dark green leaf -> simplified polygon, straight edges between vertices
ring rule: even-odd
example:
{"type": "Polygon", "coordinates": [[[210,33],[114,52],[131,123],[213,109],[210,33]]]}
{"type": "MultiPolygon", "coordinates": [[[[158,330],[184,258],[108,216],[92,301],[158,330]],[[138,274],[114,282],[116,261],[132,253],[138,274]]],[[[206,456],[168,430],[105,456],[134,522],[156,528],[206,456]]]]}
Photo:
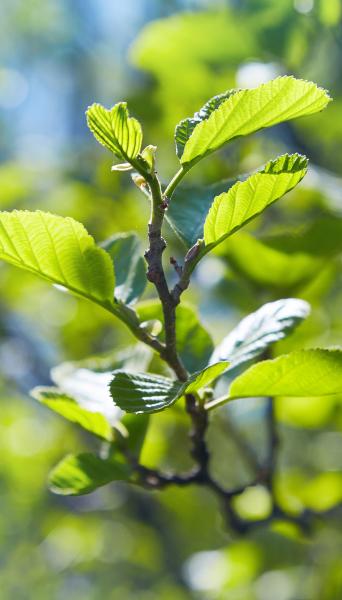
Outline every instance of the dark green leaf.
{"type": "Polygon", "coordinates": [[[125,234],[118,234],[113,236],[101,244],[101,245],[112,258],[116,275],[115,297],[124,303],[129,304],[135,302],[142,294],[147,283],[145,271],[145,264],[141,254],[140,242],[138,236],[132,232],[125,234]]]}

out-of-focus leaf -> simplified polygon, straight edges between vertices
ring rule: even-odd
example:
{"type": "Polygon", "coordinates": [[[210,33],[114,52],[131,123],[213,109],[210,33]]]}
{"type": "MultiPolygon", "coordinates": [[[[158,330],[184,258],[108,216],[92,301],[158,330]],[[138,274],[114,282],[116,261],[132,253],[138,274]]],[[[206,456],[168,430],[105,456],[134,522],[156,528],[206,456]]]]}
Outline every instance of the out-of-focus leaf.
{"type": "Polygon", "coordinates": [[[213,247],[235,232],[252,219],[260,214],[263,210],[297,185],[305,175],[308,161],[306,157],[296,154],[290,155],[286,154],[266,164],[263,170],[256,173],[243,182],[238,182],[227,192],[216,197],[210,209],[204,225],[204,239],[207,247],[213,247]]]}
{"type": "MultiPolygon", "coordinates": [[[[213,350],[213,343],[209,334],[200,322],[196,310],[190,305],[186,303],[181,303],[176,310],[176,320],[177,350],[187,370],[193,372],[205,367],[213,350]]],[[[152,300],[141,303],[136,308],[138,316],[143,321],[157,320],[163,322],[162,310],[159,301],[152,300]]],[[[164,340],[164,334],[162,331],[159,339],[164,340]]]]}
{"type": "Polygon", "coordinates": [[[89,299],[102,305],[113,301],[114,289],[114,275],[113,266],[109,256],[104,250],[96,246],[93,238],[88,234],[83,225],[69,217],[66,218],[39,211],[32,212],[16,210],[12,212],[0,212],[0,258],[18,267],[31,272],[55,284],[61,285],[77,295],[89,299]]]}
{"type": "Polygon", "coordinates": [[[262,361],[252,366],[234,380],[231,386],[229,394],[231,399],[241,397],[286,396],[298,397],[319,396],[342,393],[342,350],[317,349],[295,351],[272,360],[262,361]]]}
{"type": "Polygon", "coordinates": [[[186,393],[194,393],[207,386],[226,370],[228,366],[228,362],[220,362],[190,376],[187,382],[183,383],[159,376],[150,374],[131,374],[124,371],[120,371],[114,372],[114,376],[110,387],[113,401],[121,408],[127,412],[140,413],[148,413],[160,411],[172,405],[186,393]]]}
{"type": "Polygon", "coordinates": [[[31,395],[40,402],[55,412],[72,422],[76,423],[86,430],[107,441],[113,441],[113,432],[112,427],[104,415],[99,412],[90,411],[84,408],[72,398],[57,388],[50,387],[37,387],[32,390],[31,395]]]}
{"type": "Polygon", "coordinates": [[[209,362],[214,363],[224,360],[229,360],[231,368],[255,358],[261,354],[272,344],[286,336],[306,318],[310,312],[310,307],[308,303],[302,300],[293,298],[283,299],[263,305],[260,309],[246,317],[223,340],[215,350],[209,362]]]}
{"type": "Polygon", "coordinates": [[[125,435],[125,447],[138,459],[142,451],[149,424],[150,415],[146,414],[140,414],[138,415],[130,413],[124,415],[121,420],[121,424],[127,433],[127,438],[125,435]]]}
{"type": "Polygon", "coordinates": [[[131,473],[131,469],[127,464],[119,462],[113,459],[108,460],[102,459],[91,453],[84,453],[77,455],[69,454],[52,470],[49,476],[49,487],[54,493],[64,495],[80,495],[89,493],[102,486],[113,481],[120,480],[128,480],[131,473]]]}
{"type": "Polygon", "coordinates": [[[247,135],[263,128],[272,126],[278,123],[299,117],[316,113],[324,109],[330,100],[329,96],[324,89],[317,87],[314,83],[297,79],[291,76],[285,76],[270,81],[254,89],[245,89],[231,95],[215,110],[210,114],[208,119],[202,121],[194,129],[192,134],[186,143],[181,159],[182,164],[188,165],[216,150],[229,141],[238,137],[247,135]]]}
{"type": "Polygon", "coordinates": [[[140,123],[135,119],[129,116],[126,102],[119,102],[115,106],[108,110],[101,105],[96,103],[90,106],[86,113],[88,126],[99,143],[110,150],[121,160],[128,162],[136,158],[141,149],[142,141],[142,131],[140,123]]]}
{"type": "Polygon", "coordinates": [[[132,233],[114,235],[104,242],[101,245],[112,258],[116,275],[115,296],[118,299],[127,304],[135,302],[142,294],[147,283],[145,271],[145,264],[140,251],[140,242],[138,236],[132,233]]]}
{"type": "Polygon", "coordinates": [[[322,264],[322,259],[303,252],[288,253],[281,248],[277,249],[269,245],[266,240],[257,239],[245,231],[240,231],[235,235],[229,238],[220,245],[217,250],[218,254],[227,258],[230,266],[243,276],[260,285],[283,290],[291,290],[314,277],[322,264]]]}

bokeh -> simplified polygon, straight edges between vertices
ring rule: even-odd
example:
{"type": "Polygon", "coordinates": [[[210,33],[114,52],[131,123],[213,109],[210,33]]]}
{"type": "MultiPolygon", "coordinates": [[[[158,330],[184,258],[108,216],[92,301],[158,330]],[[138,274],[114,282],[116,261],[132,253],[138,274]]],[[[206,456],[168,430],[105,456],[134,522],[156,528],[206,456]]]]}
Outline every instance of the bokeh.
{"type": "MultiPolygon", "coordinates": [[[[136,230],[146,245],[147,203],[127,174],[111,173],[111,155],[97,145],[86,127],[85,110],[95,100],[109,107],[119,100],[127,100],[132,113],[142,121],[146,143],[158,145],[158,170],[165,181],[178,169],[172,133],[178,120],[194,113],[210,97],[232,87],[252,87],[284,73],[311,80],[328,89],[334,100],[324,113],[279,126],[234,143],[193,170],[186,185],[210,184],[252,170],[284,151],[300,151],[310,158],[310,170],[302,185],[200,265],[185,300],[198,305],[202,320],[218,342],[241,318],[267,301],[294,296],[310,301],[313,314],[290,338],[277,344],[275,355],[296,347],[334,346],[341,342],[342,160],[342,5],[340,0],[52,0],[2,0],[0,8],[0,205],[2,210],[38,208],[82,221],[98,242],[118,231],[136,230]]],[[[136,600],[339,600],[342,596],[342,517],[333,508],[342,501],[342,398],[277,399],[276,408],[281,446],[276,484],[280,502],[291,511],[315,510],[319,515],[310,534],[280,520],[240,537],[227,529],[214,496],[196,487],[150,492],[116,483],[81,498],[60,498],[47,491],[48,470],[67,453],[92,448],[93,440],[28,396],[32,386],[50,383],[49,369],[58,363],[121,350],[134,341],[124,328],[98,307],[66,295],[25,273],[1,264],[0,275],[0,447],[0,529],[1,539],[0,596],[5,599],[136,600]]],[[[243,461],[228,427],[231,422],[241,431],[261,461],[267,451],[267,437],[263,425],[264,403],[246,400],[218,412],[208,432],[215,476],[234,487],[251,479],[251,465],[243,461]]],[[[181,469],[189,468],[186,415],[175,409],[153,416],[142,457],[146,465],[181,469]]],[[[253,520],[267,515],[269,499],[263,487],[250,488],[238,501],[241,515],[253,520]]],[[[169,229],[171,252],[180,259],[185,249],[169,229]]],[[[146,288],[145,299],[153,295],[152,287],[146,288]]]]}

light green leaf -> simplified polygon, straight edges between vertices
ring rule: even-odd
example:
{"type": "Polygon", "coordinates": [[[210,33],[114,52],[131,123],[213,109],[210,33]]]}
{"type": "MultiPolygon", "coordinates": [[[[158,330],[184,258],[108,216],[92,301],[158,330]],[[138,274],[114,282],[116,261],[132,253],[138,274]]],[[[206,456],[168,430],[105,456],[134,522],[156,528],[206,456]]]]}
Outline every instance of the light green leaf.
{"type": "Polygon", "coordinates": [[[297,154],[289,155],[285,154],[267,163],[263,170],[252,175],[245,182],[238,182],[227,192],[216,197],[210,209],[204,225],[204,238],[206,246],[213,247],[231,235],[260,213],[268,206],[280,198],[298,184],[306,173],[308,161],[305,157],[297,154]]]}
{"type": "Polygon", "coordinates": [[[138,236],[133,233],[116,234],[101,244],[101,245],[111,257],[113,261],[116,276],[115,297],[123,303],[130,304],[136,301],[142,294],[145,288],[147,282],[145,264],[140,251],[140,242],[138,236]]]}
{"type": "Polygon", "coordinates": [[[311,82],[296,79],[291,76],[277,78],[254,89],[245,89],[231,95],[215,110],[204,120],[195,127],[190,138],[186,141],[181,161],[184,166],[196,162],[201,158],[216,150],[229,141],[238,137],[244,136],[275,124],[299,117],[316,113],[324,109],[330,100],[328,93],[311,82]]]}
{"type": "MultiPolygon", "coordinates": [[[[241,230],[218,246],[217,253],[227,258],[229,266],[243,276],[261,286],[266,286],[287,292],[291,291],[316,276],[323,264],[323,260],[304,251],[292,252],[284,248],[271,246],[266,239],[255,238],[247,232],[241,230]]],[[[296,238],[293,234],[288,236],[295,247],[296,238]]]]}
{"type": "Polygon", "coordinates": [[[224,180],[210,186],[204,186],[184,185],[177,187],[172,197],[172,201],[166,213],[166,219],[188,249],[195,244],[197,240],[203,238],[203,228],[205,220],[215,195],[225,192],[236,183],[237,178],[230,180],[224,180]]]}
{"type": "Polygon", "coordinates": [[[52,470],[49,476],[49,487],[54,493],[64,495],[80,495],[89,493],[102,486],[113,481],[120,480],[128,480],[132,471],[128,465],[113,459],[102,459],[91,453],[84,453],[77,455],[69,454],[52,470]]]}
{"type": "Polygon", "coordinates": [[[255,358],[261,354],[272,344],[286,336],[306,318],[310,312],[310,307],[308,303],[302,300],[293,298],[279,300],[265,304],[260,309],[244,318],[238,325],[220,344],[215,350],[209,362],[214,363],[224,360],[230,360],[230,369],[255,358]]]}
{"type": "Polygon", "coordinates": [[[114,274],[112,262],[108,254],[102,249],[96,246],[94,240],[87,232],[83,225],[69,217],[66,218],[39,211],[32,212],[16,210],[12,212],[0,212],[0,259],[33,273],[55,284],[62,286],[75,294],[101,304],[112,302],[114,293],[114,274]]]}
{"type": "Polygon", "coordinates": [[[272,360],[262,361],[252,366],[233,381],[229,393],[230,399],[242,397],[283,396],[296,397],[322,396],[342,393],[342,350],[316,349],[295,351],[272,360]]]}
{"type": "Polygon", "coordinates": [[[110,388],[113,399],[116,405],[127,412],[140,413],[150,413],[162,410],[172,405],[186,393],[194,393],[207,386],[226,370],[228,366],[228,362],[222,362],[210,366],[203,370],[190,376],[187,382],[183,383],[159,376],[150,374],[134,374],[123,371],[114,372],[114,376],[110,388]]]}
{"type": "Polygon", "coordinates": [[[121,160],[129,162],[137,157],[141,149],[142,141],[142,131],[140,123],[135,119],[129,116],[126,102],[120,102],[108,110],[101,105],[96,103],[90,106],[86,113],[88,126],[94,135],[98,142],[110,150],[121,160]]]}
{"type": "MultiPolygon", "coordinates": [[[[181,302],[176,309],[176,328],[177,350],[187,370],[191,373],[203,368],[207,365],[211,354],[213,350],[213,343],[211,337],[200,321],[196,309],[189,304],[181,302]]],[[[152,321],[157,320],[163,322],[163,316],[160,302],[156,300],[150,300],[145,302],[140,303],[136,308],[137,313],[142,321],[152,321]]],[[[159,337],[164,342],[164,332],[162,331],[159,337]]]]}
{"type": "Polygon", "coordinates": [[[121,424],[127,433],[124,437],[124,446],[137,458],[139,458],[143,448],[149,424],[150,418],[150,414],[140,414],[138,415],[130,413],[126,413],[121,420],[121,424]]]}
{"type": "Polygon", "coordinates": [[[218,108],[222,103],[225,100],[235,93],[237,93],[237,90],[229,90],[221,94],[215,96],[206,102],[206,104],[197,112],[196,112],[192,118],[187,118],[183,120],[176,126],[175,133],[176,152],[179,159],[182,157],[186,143],[191,136],[196,126],[201,122],[208,119],[212,112],[218,108]]]}
{"type": "Polygon", "coordinates": [[[82,428],[107,441],[113,441],[113,430],[111,425],[102,413],[89,411],[81,406],[72,398],[57,388],[50,387],[36,387],[31,391],[31,395],[40,402],[68,420],[81,426],[82,428]]]}

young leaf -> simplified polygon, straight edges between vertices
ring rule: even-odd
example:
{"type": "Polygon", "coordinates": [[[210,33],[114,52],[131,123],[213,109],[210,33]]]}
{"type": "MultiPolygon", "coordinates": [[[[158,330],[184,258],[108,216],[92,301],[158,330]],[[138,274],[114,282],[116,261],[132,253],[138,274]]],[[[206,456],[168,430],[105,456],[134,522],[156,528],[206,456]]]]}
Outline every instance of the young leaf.
{"type": "Polygon", "coordinates": [[[31,391],[31,395],[40,402],[55,412],[59,414],[68,420],[79,425],[84,429],[109,442],[113,441],[113,430],[111,425],[102,413],[87,410],[81,406],[72,398],[57,388],[50,387],[36,387],[31,391]]]}
{"type": "Polygon", "coordinates": [[[310,312],[310,307],[308,303],[302,300],[293,298],[283,299],[263,305],[260,309],[244,318],[238,325],[221,343],[215,350],[209,362],[214,363],[224,360],[229,360],[231,368],[255,358],[261,354],[272,344],[286,336],[306,318],[310,312]]]}
{"type": "Polygon", "coordinates": [[[190,138],[186,141],[183,153],[181,157],[181,164],[186,165],[196,162],[201,158],[216,150],[229,141],[238,137],[244,136],[275,124],[299,117],[316,113],[324,109],[330,100],[328,93],[311,82],[300,80],[290,76],[277,78],[254,89],[245,89],[229,95],[209,117],[201,122],[194,128],[190,138]]]}
{"type": "Polygon", "coordinates": [[[128,465],[113,459],[108,460],[102,459],[91,453],[84,453],[77,455],[69,454],[60,462],[56,466],[51,472],[49,476],[49,487],[54,493],[64,495],[80,495],[89,493],[102,486],[116,480],[128,480],[132,471],[128,465]]]}
{"type": "Polygon", "coordinates": [[[228,366],[228,362],[220,362],[190,376],[187,382],[183,383],[159,376],[150,374],[134,374],[123,371],[114,372],[114,376],[110,388],[113,400],[119,407],[127,412],[140,413],[150,413],[162,410],[172,405],[186,393],[194,393],[207,386],[226,370],[228,366]]]}
{"type": "Polygon", "coordinates": [[[225,100],[238,91],[239,90],[229,90],[213,97],[197,112],[196,112],[192,118],[187,118],[183,120],[176,126],[175,133],[176,152],[179,159],[182,157],[186,143],[191,136],[196,126],[201,122],[208,119],[212,112],[218,108],[222,103],[225,100]]]}
{"type": "Polygon", "coordinates": [[[109,423],[114,427],[122,415],[121,411],[117,407],[113,406],[108,387],[112,378],[112,372],[97,372],[84,368],[77,368],[71,363],[63,363],[51,369],[51,378],[61,391],[67,395],[75,399],[80,407],[90,412],[102,414],[109,423]]]}
{"type": "Polygon", "coordinates": [[[280,198],[298,184],[306,173],[308,161],[306,157],[296,154],[290,155],[286,154],[267,163],[263,170],[256,173],[243,182],[238,182],[227,192],[216,197],[210,209],[204,225],[204,238],[206,246],[213,247],[231,235],[252,219],[258,215],[268,206],[280,198]]]}
{"type": "Polygon", "coordinates": [[[242,397],[282,396],[295,397],[321,396],[342,393],[342,350],[306,349],[292,352],[286,355],[282,355],[275,359],[260,362],[252,366],[234,380],[229,391],[230,399],[242,397]]]}
{"type": "Polygon", "coordinates": [[[116,276],[115,297],[122,302],[126,304],[134,303],[142,294],[147,283],[145,271],[145,264],[140,252],[140,242],[138,236],[135,233],[119,234],[113,236],[100,245],[111,257],[113,261],[116,276]]]}
{"type": "Polygon", "coordinates": [[[141,149],[142,141],[142,131],[140,123],[135,119],[129,116],[126,102],[120,102],[109,110],[105,109],[102,105],[96,103],[89,107],[86,113],[88,126],[94,135],[98,142],[110,150],[121,160],[129,162],[137,157],[141,149]]]}
{"type": "Polygon", "coordinates": [[[66,218],[39,211],[32,212],[16,210],[12,212],[0,212],[0,259],[40,276],[55,284],[61,285],[75,294],[89,299],[100,304],[112,303],[114,292],[114,275],[113,266],[110,258],[104,250],[96,246],[94,240],[87,232],[83,225],[68,217],[66,218]]]}
{"type": "MultiPolygon", "coordinates": [[[[176,328],[177,350],[187,370],[191,373],[205,367],[213,350],[213,343],[211,337],[200,321],[196,310],[190,304],[184,303],[180,303],[176,310],[176,328]]],[[[161,322],[163,321],[162,309],[159,301],[155,300],[149,300],[139,304],[136,309],[141,321],[157,320],[161,322]]],[[[163,330],[159,337],[164,342],[163,330]]]]}

